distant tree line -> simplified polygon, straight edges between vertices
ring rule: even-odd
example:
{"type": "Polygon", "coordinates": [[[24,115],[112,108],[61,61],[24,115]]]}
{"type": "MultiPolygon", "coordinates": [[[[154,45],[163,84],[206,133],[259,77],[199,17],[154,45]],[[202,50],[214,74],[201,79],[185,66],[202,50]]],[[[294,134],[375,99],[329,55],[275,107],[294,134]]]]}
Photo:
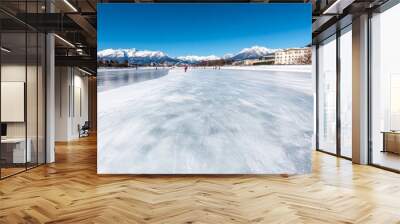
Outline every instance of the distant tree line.
{"type": "Polygon", "coordinates": [[[218,66],[231,65],[233,61],[231,60],[220,59],[218,60],[202,61],[201,61],[194,66],[218,66]]]}
{"type": "Polygon", "coordinates": [[[129,60],[125,60],[121,62],[113,60],[98,60],[97,62],[97,66],[100,67],[130,67],[130,65],[128,61],[129,60]]]}
{"type": "Polygon", "coordinates": [[[252,64],[254,65],[273,65],[274,63],[274,61],[259,61],[261,62],[256,62],[252,64]]]}

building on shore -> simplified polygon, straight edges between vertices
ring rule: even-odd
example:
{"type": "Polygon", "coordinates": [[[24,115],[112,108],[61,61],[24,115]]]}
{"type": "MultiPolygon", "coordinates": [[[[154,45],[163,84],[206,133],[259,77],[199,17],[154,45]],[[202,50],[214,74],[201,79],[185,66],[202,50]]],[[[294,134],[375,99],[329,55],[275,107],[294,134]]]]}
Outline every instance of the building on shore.
{"type": "Polygon", "coordinates": [[[275,64],[281,64],[285,65],[290,64],[311,64],[311,49],[309,48],[290,48],[284,50],[275,52],[275,64]]]}
{"type": "Polygon", "coordinates": [[[244,60],[236,61],[231,64],[234,65],[255,65],[253,64],[259,62],[259,59],[246,59],[244,60]]]}
{"type": "Polygon", "coordinates": [[[232,65],[249,65],[247,66],[254,65],[286,65],[307,64],[311,64],[311,48],[305,47],[307,48],[290,48],[271,53],[268,54],[259,58],[253,59],[247,59],[233,62],[232,65]]]}
{"type": "Polygon", "coordinates": [[[259,58],[251,59],[247,59],[233,62],[232,65],[273,65],[275,61],[275,53],[270,53],[270,54],[263,56],[259,58]]]}
{"type": "Polygon", "coordinates": [[[275,53],[270,53],[266,55],[259,59],[261,60],[257,63],[255,64],[266,65],[271,65],[275,64],[275,53]]]}

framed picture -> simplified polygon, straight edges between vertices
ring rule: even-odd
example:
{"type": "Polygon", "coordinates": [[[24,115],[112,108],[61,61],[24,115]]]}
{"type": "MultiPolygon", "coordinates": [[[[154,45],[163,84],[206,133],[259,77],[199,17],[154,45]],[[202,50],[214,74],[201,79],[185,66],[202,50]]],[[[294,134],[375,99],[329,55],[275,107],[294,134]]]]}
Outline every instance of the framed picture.
{"type": "Polygon", "coordinates": [[[98,4],[98,174],[286,174],[306,173],[311,171],[311,155],[313,128],[313,97],[311,67],[311,4],[98,4]]]}

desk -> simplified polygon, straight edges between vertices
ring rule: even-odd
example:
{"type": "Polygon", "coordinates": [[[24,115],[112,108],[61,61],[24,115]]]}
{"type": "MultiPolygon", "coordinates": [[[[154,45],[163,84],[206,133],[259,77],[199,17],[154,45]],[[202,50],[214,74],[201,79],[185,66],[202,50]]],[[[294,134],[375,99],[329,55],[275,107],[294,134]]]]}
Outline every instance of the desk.
{"type": "Polygon", "coordinates": [[[390,152],[398,154],[400,154],[400,131],[386,131],[381,133],[383,133],[383,148],[382,152],[390,152]]]}
{"type": "Polygon", "coordinates": [[[7,162],[17,164],[22,163],[31,162],[31,146],[32,144],[31,139],[27,138],[27,143],[26,152],[25,149],[25,138],[8,138],[4,139],[1,139],[2,150],[2,156],[7,162]]]}

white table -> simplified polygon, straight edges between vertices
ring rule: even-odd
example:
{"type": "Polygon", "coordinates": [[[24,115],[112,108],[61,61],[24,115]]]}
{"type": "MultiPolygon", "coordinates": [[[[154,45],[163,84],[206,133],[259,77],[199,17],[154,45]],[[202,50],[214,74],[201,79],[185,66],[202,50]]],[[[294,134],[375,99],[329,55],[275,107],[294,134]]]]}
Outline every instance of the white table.
{"type": "Polygon", "coordinates": [[[26,152],[25,149],[25,138],[4,138],[6,139],[1,139],[1,144],[9,146],[9,145],[13,145],[13,158],[12,162],[15,163],[22,163],[31,162],[31,147],[32,143],[30,138],[27,139],[27,143],[26,152]]]}

